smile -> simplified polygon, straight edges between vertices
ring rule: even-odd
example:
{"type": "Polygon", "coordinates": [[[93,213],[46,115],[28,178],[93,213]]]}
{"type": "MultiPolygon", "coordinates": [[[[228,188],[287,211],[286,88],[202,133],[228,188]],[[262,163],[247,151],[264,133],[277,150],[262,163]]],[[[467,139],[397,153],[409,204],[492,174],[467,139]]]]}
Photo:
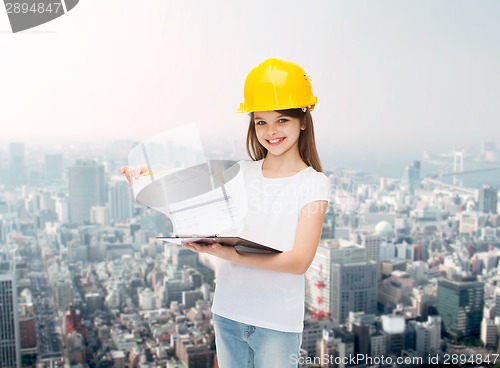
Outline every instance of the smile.
{"type": "Polygon", "coordinates": [[[286,138],[284,137],[282,138],[277,138],[269,140],[266,141],[272,146],[278,145],[286,138]]]}

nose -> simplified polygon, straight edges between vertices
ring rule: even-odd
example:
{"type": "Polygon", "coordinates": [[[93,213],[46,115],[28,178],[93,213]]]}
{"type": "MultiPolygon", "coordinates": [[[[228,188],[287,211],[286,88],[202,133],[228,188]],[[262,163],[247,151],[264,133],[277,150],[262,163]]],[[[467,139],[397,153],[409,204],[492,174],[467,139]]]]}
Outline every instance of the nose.
{"type": "Polygon", "coordinates": [[[271,123],[267,124],[267,134],[271,136],[276,134],[278,130],[276,125],[274,123],[271,123]]]}

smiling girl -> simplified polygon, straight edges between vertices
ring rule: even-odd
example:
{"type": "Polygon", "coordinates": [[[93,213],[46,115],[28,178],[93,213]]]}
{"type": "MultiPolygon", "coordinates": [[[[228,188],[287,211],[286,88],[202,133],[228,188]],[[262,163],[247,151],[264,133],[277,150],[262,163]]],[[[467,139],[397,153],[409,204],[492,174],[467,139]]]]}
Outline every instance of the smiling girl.
{"type": "Polygon", "coordinates": [[[328,203],[328,181],[322,170],[316,147],[311,113],[317,101],[306,73],[298,64],[271,57],[250,71],[245,83],[244,100],[239,111],[248,113],[250,117],[246,143],[248,153],[252,161],[239,162],[244,175],[249,208],[241,236],[259,243],[281,250],[279,254],[267,254],[237,253],[233,247],[224,247],[219,244],[206,245],[185,242],[183,246],[195,252],[208,253],[221,259],[216,281],[216,287],[213,304],[214,323],[219,366],[223,368],[258,367],[280,368],[297,366],[297,358],[301,343],[304,315],[305,273],[314,258],[321,235],[323,219],[328,203]]]}

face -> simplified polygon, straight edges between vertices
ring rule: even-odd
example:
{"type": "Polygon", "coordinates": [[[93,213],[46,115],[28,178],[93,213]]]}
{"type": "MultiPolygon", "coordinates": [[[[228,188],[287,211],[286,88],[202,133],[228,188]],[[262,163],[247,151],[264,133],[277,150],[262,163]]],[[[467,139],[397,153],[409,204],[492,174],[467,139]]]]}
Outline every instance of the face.
{"type": "Polygon", "coordinates": [[[281,113],[274,111],[266,111],[262,112],[254,112],[254,122],[256,135],[259,142],[262,146],[268,150],[268,153],[275,155],[281,155],[288,152],[294,151],[298,151],[298,141],[301,130],[305,129],[305,125],[297,118],[286,116],[281,113]]]}

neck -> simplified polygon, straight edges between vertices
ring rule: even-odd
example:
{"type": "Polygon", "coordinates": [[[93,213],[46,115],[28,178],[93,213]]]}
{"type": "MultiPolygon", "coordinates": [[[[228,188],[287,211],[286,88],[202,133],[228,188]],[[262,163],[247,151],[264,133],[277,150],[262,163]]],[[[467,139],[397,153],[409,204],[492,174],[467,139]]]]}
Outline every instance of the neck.
{"type": "Polygon", "coordinates": [[[271,171],[275,173],[280,173],[285,174],[298,172],[302,170],[308,166],[302,159],[299,154],[298,150],[294,152],[288,152],[284,154],[277,156],[268,153],[264,159],[263,168],[264,171],[271,171]]]}

